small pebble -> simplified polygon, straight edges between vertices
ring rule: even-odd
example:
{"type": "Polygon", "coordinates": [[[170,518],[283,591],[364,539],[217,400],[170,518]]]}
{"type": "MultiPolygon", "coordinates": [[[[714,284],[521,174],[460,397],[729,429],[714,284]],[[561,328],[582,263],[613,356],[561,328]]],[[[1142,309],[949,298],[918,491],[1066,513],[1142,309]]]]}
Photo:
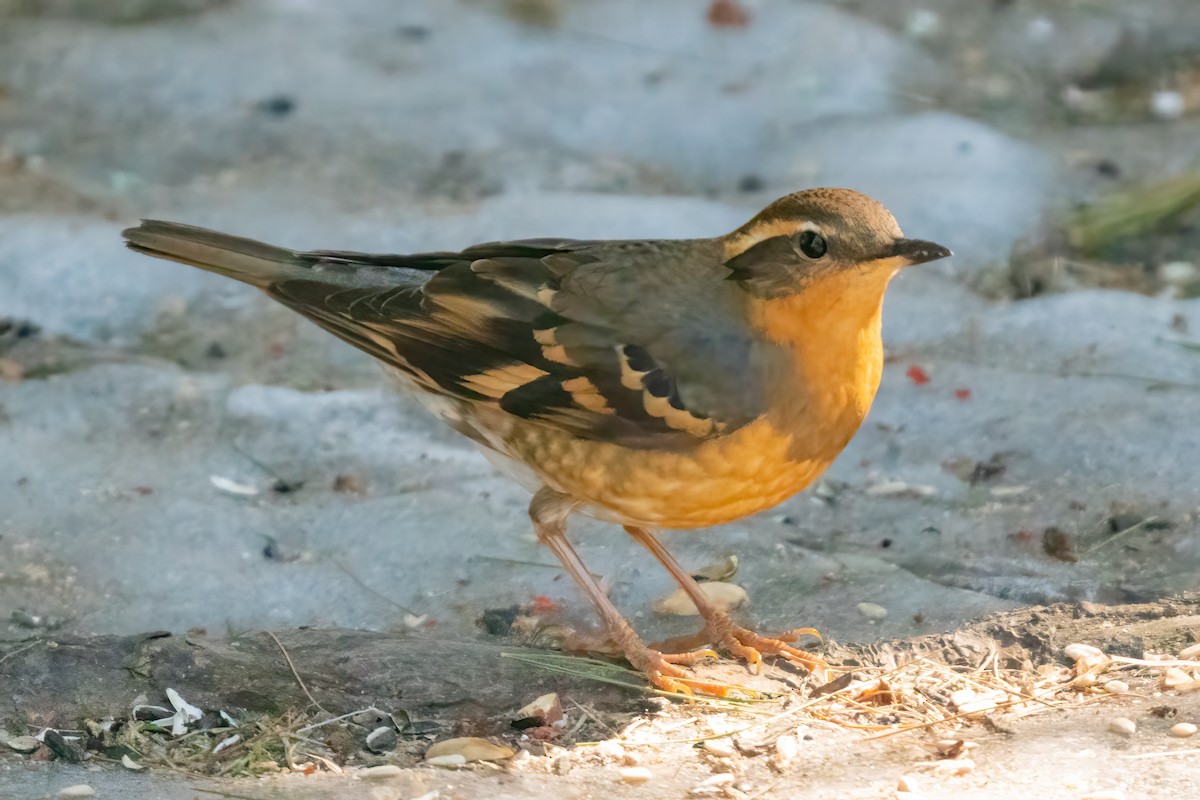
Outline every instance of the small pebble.
{"type": "Polygon", "coordinates": [[[596,753],[603,759],[607,761],[622,761],[626,752],[622,744],[614,739],[600,741],[596,748],[596,753]]]}
{"type": "Polygon", "coordinates": [[[34,736],[19,736],[15,737],[10,737],[7,742],[8,746],[13,750],[20,753],[30,753],[38,749],[40,743],[34,736]]]}
{"type": "Polygon", "coordinates": [[[58,792],[57,796],[61,798],[73,798],[90,797],[96,794],[93,787],[85,784],[78,784],[63,788],[58,792]]]}
{"type": "Polygon", "coordinates": [[[878,621],[887,617],[888,613],[886,608],[878,604],[867,602],[857,603],[857,610],[864,616],[871,620],[878,621]]]}
{"type": "Polygon", "coordinates": [[[1197,278],[1198,269],[1195,264],[1185,261],[1171,261],[1161,265],[1159,269],[1160,276],[1164,282],[1171,284],[1188,284],[1197,278]]]}
{"type": "Polygon", "coordinates": [[[958,758],[954,759],[948,759],[934,762],[932,770],[936,775],[943,776],[961,776],[971,773],[975,768],[975,763],[972,759],[966,758],[958,758]]]}
{"type": "Polygon", "coordinates": [[[355,774],[359,779],[366,780],[382,780],[394,778],[401,775],[403,770],[398,766],[389,764],[369,767],[358,770],[355,774]]]}
{"type": "Polygon", "coordinates": [[[1163,687],[1168,689],[1189,686],[1193,681],[1192,677],[1185,671],[1177,667],[1171,667],[1166,670],[1161,679],[1163,687]]]}
{"type": "Polygon", "coordinates": [[[632,767],[624,767],[619,769],[619,774],[622,781],[629,784],[638,785],[646,783],[654,777],[652,773],[647,767],[634,766],[632,767]]]}
{"type": "Polygon", "coordinates": [[[796,758],[799,752],[799,744],[795,735],[788,734],[780,737],[775,744],[775,750],[772,761],[773,766],[781,772],[787,768],[796,758]]]}
{"type": "Polygon", "coordinates": [[[928,9],[918,8],[910,12],[905,22],[906,33],[915,38],[925,38],[935,35],[941,28],[941,18],[936,12],[928,9]]]}
{"type": "Polygon", "coordinates": [[[1186,722],[1182,722],[1173,726],[1170,730],[1171,735],[1178,738],[1187,738],[1196,734],[1198,729],[1196,724],[1186,722]]]}
{"type": "Polygon", "coordinates": [[[1178,653],[1178,659],[1187,661],[1196,660],[1200,660],[1200,642],[1187,647],[1178,653]]]}
{"type": "Polygon", "coordinates": [[[710,739],[703,742],[703,749],[707,752],[718,757],[732,757],[737,752],[731,740],[727,736],[722,738],[710,739]]]}
{"type": "Polygon", "coordinates": [[[1162,90],[1154,93],[1151,98],[1151,111],[1153,115],[1161,119],[1173,120],[1181,117],[1187,108],[1183,95],[1176,91],[1162,90]]]}
{"type": "Polygon", "coordinates": [[[143,765],[133,760],[128,754],[123,754],[121,760],[122,765],[127,769],[134,771],[138,771],[144,769],[143,765]]]}
{"type": "Polygon", "coordinates": [[[394,728],[390,726],[381,726],[376,728],[367,736],[366,741],[367,749],[374,753],[381,753],[392,750],[396,745],[398,741],[398,735],[394,728]]]}
{"type": "Polygon", "coordinates": [[[1026,31],[1030,38],[1036,41],[1047,41],[1051,40],[1056,32],[1056,27],[1053,21],[1045,17],[1036,17],[1027,24],[1026,31]]]}
{"type": "Polygon", "coordinates": [[[726,789],[732,785],[737,778],[731,773],[721,773],[712,776],[699,783],[688,792],[693,796],[718,795],[727,795],[726,789]]]}
{"type": "Polygon", "coordinates": [[[920,793],[920,784],[916,777],[911,775],[901,775],[897,782],[897,792],[902,793],[907,793],[916,794],[920,793]]]}
{"type": "Polygon", "coordinates": [[[1102,688],[1107,692],[1111,694],[1127,694],[1130,690],[1129,685],[1123,681],[1117,680],[1110,680],[1103,684],[1102,688]]]}
{"type": "Polygon", "coordinates": [[[1108,728],[1109,731],[1124,736],[1132,736],[1136,731],[1137,727],[1135,722],[1130,719],[1123,717],[1117,717],[1109,721],[1108,728]]]}

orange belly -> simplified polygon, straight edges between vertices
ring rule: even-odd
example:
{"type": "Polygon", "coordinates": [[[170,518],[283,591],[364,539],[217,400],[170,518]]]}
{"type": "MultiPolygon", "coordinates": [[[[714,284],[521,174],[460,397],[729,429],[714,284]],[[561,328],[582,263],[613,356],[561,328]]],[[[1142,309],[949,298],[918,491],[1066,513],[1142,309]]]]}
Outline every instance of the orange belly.
{"type": "Polygon", "coordinates": [[[725,437],[697,445],[684,453],[639,450],[574,438],[555,429],[537,425],[524,426],[508,443],[511,455],[531,468],[545,485],[580,500],[597,517],[619,523],[657,528],[697,528],[729,522],[774,506],[805,488],[827,469],[857,427],[857,421],[848,427],[842,420],[824,431],[826,442],[811,442],[811,428],[804,436],[812,446],[796,448],[795,434],[784,433],[763,418],[725,437]],[[797,451],[807,451],[812,455],[797,458],[797,451]]]}

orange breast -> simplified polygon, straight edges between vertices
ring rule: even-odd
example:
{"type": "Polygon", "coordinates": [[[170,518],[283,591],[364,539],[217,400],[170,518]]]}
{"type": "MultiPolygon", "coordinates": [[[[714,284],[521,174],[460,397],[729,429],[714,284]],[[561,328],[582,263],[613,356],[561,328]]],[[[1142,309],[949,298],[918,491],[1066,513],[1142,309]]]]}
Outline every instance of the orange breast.
{"type": "Polygon", "coordinates": [[[876,393],[882,368],[879,310],[889,274],[874,276],[857,274],[848,285],[813,287],[800,295],[762,303],[752,310],[753,322],[764,335],[790,348],[795,357],[789,371],[770,380],[770,413],[727,436],[702,443],[685,452],[657,452],[577,439],[559,429],[517,421],[504,437],[511,456],[529,466],[547,486],[584,501],[599,518],[656,528],[694,528],[724,523],[770,508],[805,488],[828,468],[859,427],[876,393]]]}

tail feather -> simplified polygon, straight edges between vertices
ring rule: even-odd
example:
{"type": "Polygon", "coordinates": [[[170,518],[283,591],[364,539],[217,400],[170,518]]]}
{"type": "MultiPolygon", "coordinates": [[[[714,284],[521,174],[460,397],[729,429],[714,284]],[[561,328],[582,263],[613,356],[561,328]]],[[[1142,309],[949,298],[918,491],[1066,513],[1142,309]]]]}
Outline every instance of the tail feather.
{"type": "Polygon", "coordinates": [[[140,225],[122,232],[128,247],[137,252],[182,263],[239,280],[260,288],[265,288],[305,265],[299,253],[253,240],[179,223],[156,220],[143,220],[140,225]]]}

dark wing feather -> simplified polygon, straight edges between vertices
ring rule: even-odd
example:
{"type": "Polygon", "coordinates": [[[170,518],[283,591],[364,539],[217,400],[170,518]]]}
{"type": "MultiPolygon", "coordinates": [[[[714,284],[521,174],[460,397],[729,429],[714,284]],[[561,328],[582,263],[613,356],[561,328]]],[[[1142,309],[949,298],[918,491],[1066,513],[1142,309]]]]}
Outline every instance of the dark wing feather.
{"type": "Polygon", "coordinates": [[[375,255],[327,251],[296,254],[313,275],[290,274],[265,288],[270,295],[370,354],[408,374],[423,388],[469,401],[493,404],[513,415],[566,429],[576,435],[636,447],[682,447],[730,432],[763,413],[762,375],[767,354],[744,327],[736,284],[725,280],[717,242],[592,242],[563,240],[533,240],[479,245],[458,253],[375,255]],[[357,270],[366,277],[348,279],[343,273],[357,270]]]}

